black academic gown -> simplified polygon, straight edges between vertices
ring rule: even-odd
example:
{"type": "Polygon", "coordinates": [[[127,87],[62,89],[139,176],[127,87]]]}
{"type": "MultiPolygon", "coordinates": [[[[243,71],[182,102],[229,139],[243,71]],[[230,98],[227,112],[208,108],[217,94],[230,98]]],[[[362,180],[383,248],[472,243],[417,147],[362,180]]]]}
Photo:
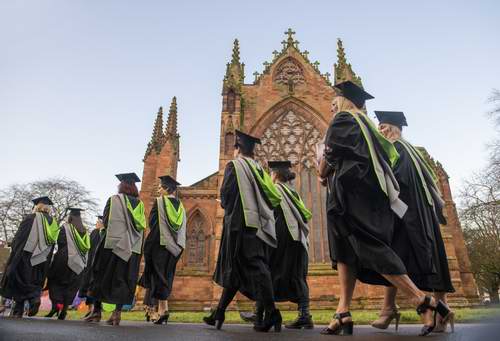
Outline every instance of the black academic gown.
{"type": "Polygon", "coordinates": [[[49,292],[49,298],[53,304],[62,304],[67,306],[71,305],[77,293],[82,281],[84,273],[83,271],[79,274],[77,274],[68,267],[68,251],[66,231],[63,227],[61,229],[58,237],[57,246],[58,244],[57,253],[53,256],[53,260],[50,266],[47,278],[47,288],[49,292]]]}
{"type": "MultiPolygon", "coordinates": [[[[17,302],[32,299],[40,296],[47,274],[52,255],[52,249],[47,257],[47,261],[32,267],[30,260],[32,254],[23,250],[30,233],[33,222],[35,218],[35,214],[29,214],[21,222],[12,242],[11,249],[11,253],[6,266],[3,277],[0,283],[0,295],[4,297],[12,299],[17,302]]],[[[48,220],[49,224],[52,223],[52,217],[44,213],[48,220]]]]}
{"type": "Polygon", "coordinates": [[[222,235],[214,277],[214,281],[219,285],[228,289],[236,289],[251,300],[265,302],[269,302],[273,300],[272,280],[269,265],[269,247],[256,236],[257,229],[246,226],[243,211],[234,164],[230,162],[226,165],[223,183],[221,187],[221,205],[224,210],[223,226],[222,235]]]}
{"type": "Polygon", "coordinates": [[[89,291],[91,283],[92,265],[97,248],[99,244],[100,238],[100,229],[94,229],[90,235],[90,243],[91,247],[88,253],[87,260],[87,265],[83,272],[83,276],[81,285],[79,291],[79,297],[84,298],[89,298],[89,291]]]}
{"type": "Polygon", "coordinates": [[[301,242],[293,240],[288,228],[280,205],[275,210],[276,228],[276,232],[278,244],[276,249],[271,248],[271,260],[270,265],[273,283],[275,301],[289,301],[297,303],[308,301],[309,295],[309,290],[307,282],[308,264],[308,255],[306,250],[301,242]]]}
{"type": "MultiPolygon", "coordinates": [[[[171,293],[176,269],[176,265],[182,254],[176,257],[169,252],[165,247],[160,245],[160,231],[158,219],[158,205],[156,199],[150,213],[149,220],[150,232],[145,241],[144,248],[145,266],[143,275],[140,281],[140,285],[149,290],[148,305],[152,305],[155,299],[162,300],[166,300],[171,293]]],[[[169,198],[176,210],[180,206],[180,201],[175,198],[169,198]]]]}
{"type": "MultiPolygon", "coordinates": [[[[110,207],[111,197],[107,202],[103,214],[103,219],[104,229],[95,256],[92,268],[91,284],[90,289],[90,296],[101,302],[126,305],[133,303],[137,283],[139,276],[139,271],[141,258],[140,254],[133,253],[127,263],[122,259],[113,253],[111,249],[104,249],[106,234],[106,229],[108,225],[110,213],[110,207]]],[[[140,202],[138,198],[131,196],[127,196],[133,208],[137,207],[140,202]]],[[[131,221],[134,223],[133,215],[129,212],[131,221]]]]}
{"type": "MultiPolygon", "coordinates": [[[[394,231],[395,215],[391,209],[388,198],[380,188],[373,167],[367,143],[357,122],[349,113],[341,112],[335,116],[326,134],[325,143],[327,150],[325,154],[326,159],[334,168],[334,172],[328,177],[327,218],[328,238],[331,258],[334,268],[338,262],[345,263],[355,270],[357,278],[361,281],[369,284],[382,285],[391,285],[380,274],[402,275],[407,273],[404,264],[398,255],[391,247],[394,231]]],[[[376,149],[386,157],[377,140],[373,138],[376,149]]]]}
{"type": "Polygon", "coordinates": [[[429,205],[417,170],[408,152],[400,142],[395,142],[395,146],[401,156],[393,171],[401,188],[400,197],[408,206],[408,210],[403,218],[398,220],[393,242],[393,247],[405,264],[410,277],[422,291],[455,292],[451,280],[445,248],[440,229],[438,215],[442,216],[442,212],[437,212],[429,205]]]}

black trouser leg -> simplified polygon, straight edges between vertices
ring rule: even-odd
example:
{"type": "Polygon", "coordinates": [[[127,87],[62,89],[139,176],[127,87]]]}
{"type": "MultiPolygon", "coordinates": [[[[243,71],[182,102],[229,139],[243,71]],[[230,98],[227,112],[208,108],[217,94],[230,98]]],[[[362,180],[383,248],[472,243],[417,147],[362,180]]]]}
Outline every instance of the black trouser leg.
{"type": "Polygon", "coordinates": [[[116,304],[115,311],[121,312],[123,307],[123,304],[116,304]]]}
{"type": "Polygon", "coordinates": [[[101,312],[102,310],[102,302],[97,300],[94,303],[94,312],[101,312]]]}
{"type": "Polygon", "coordinates": [[[218,304],[218,309],[225,311],[234,298],[238,290],[233,288],[229,289],[228,288],[224,288],[218,304]]]}
{"type": "Polygon", "coordinates": [[[310,315],[310,309],[309,300],[310,299],[306,298],[300,301],[299,300],[298,307],[299,315],[305,317],[310,315]]]}

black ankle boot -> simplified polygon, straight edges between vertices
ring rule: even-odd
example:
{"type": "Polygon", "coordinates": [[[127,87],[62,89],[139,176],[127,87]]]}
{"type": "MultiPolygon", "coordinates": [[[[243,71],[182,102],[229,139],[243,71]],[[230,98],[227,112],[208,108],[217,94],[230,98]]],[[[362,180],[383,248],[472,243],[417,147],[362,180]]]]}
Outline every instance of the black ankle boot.
{"type": "Polygon", "coordinates": [[[49,318],[52,318],[55,314],[57,317],[58,313],[58,310],[56,308],[52,307],[53,308],[49,311],[50,312],[43,317],[49,318]]]}
{"type": "Polygon", "coordinates": [[[315,327],[314,326],[311,314],[306,314],[300,313],[298,316],[292,323],[285,325],[286,328],[291,329],[312,329],[315,327]]]}
{"type": "Polygon", "coordinates": [[[259,304],[257,304],[256,308],[254,325],[262,325],[264,321],[264,309],[263,305],[259,304]]]}
{"type": "Polygon", "coordinates": [[[66,316],[67,316],[67,312],[66,310],[62,310],[58,315],[58,320],[65,320],[66,316]]]}
{"type": "Polygon", "coordinates": [[[254,330],[258,332],[268,332],[273,326],[275,332],[281,332],[282,321],[282,317],[279,310],[274,308],[274,309],[265,311],[265,316],[263,322],[259,325],[254,325],[254,330]]]}
{"type": "Polygon", "coordinates": [[[214,326],[217,328],[216,329],[220,330],[225,320],[225,311],[219,308],[216,308],[218,309],[212,311],[210,315],[208,316],[203,317],[203,321],[208,325],[214,326]]]}
{"type": "Polygon", "coordinates": [[[29,305],[28,316],[33,317],[31,316],[35,316],[38,313],[41,302],[40,297],[37,297],[29,300],[29,305]]]}

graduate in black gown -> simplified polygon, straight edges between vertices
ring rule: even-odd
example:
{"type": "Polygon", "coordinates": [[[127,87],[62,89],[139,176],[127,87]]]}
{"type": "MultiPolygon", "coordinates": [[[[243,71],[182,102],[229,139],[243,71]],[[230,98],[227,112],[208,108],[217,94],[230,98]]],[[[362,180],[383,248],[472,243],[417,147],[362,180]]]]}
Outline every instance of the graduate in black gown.
{"type": "Polygon", "coordinates": [[[271,249],[271,269],[275,299],[276,302],[290,301],[298,304],[299,315],[296,320],[284,327],[292,329],[312,329],[314,326],[309,308],[309,289],[307,281],[308,265],[309,230],[307,224],[312,216],[297,192],[293,188],[291,183],[297,175],[291,170],[291,161],[269,161],[268,165],[271,170],[271,176],[283,198],[280,205],[275,209],[276,233],[278,244],[276,249],[271,249]]]}
{"type": "Polygon", "coordinates": [[[181,202],[176,196],[177,188],[180,184],[174,179],[168,175],[160,177],[160,197],[156,198],[149,216],[149,223],[150,231],[145,241],[144,248],[145,268],[140,283],[144,288],[148,289],[148,297],[150,304],[157,301],[159,317],[153,322],[156,324],[167,324],[169,316],[168,304],[167,300],[172,290],[177,263],[180,258],[185,247],[186,235],[186,216],[184,207],[181,202]]]}
{"type": "Polygon", "coordinates": [[[57,251],[54,255],[49,270],[47,278],[47,287],[52,305],[52,309],[45,317],[52,317],[56,314],[60,321],[66,318],[68,308],[72,303],[80,287],[83,277],[85,268],[87,264],[87,255],[90,248],[90,237],[82,221],[81,214],[82,209],[73,207],[69,209],[68,221],[62,224],[57,243],[57,251]]]}
{"type": "Polygon", "coordinates": [[[146,228],[146,220],[143,203],[139,198],[139,194],[135,183],[141,181],[135,173],[116,174],[116,176],[120,182],[117,195],[114,195],[107,200],[103,215],[103,222],[104,226],[101,238],[93,261],[90,291],[90,295],[95,298],[94,308],[92,314],[86,318],[86,322],[100,322],[102,309],[102,302],[115,304],[116,308],[106,323],[116,326],[120,324],[123,305],[128,305],[133,303],[139,272],[142,250],[144,229],[146,228]]]}
{"type": "MultiPolygon", "coordinates": [[[[404,263],[410,277],[420,290],[433,292],[436,298],[446,303],[446,293],[454,292],[449,270],[446,252],[440,229],[440,224],[446,225],[446,221],[442,213],[443,203],[437,185],[437,178],[432,168],[416,148],[408,142],[402,138],[402,128],[408,125],[404,113],[387,111],[374,111],[379,121],[379,131],[394,144],[400,156],[398,161],[394,167],[394,174],[400,186],[400,196],[403,201],[408,204],[408,210],[402,219],[397,219],[392,246],[404,263]]],[[[396,301],[397,288],[393,287],[386,287],[384,299],[384,306],[381,311],[379,319],[373,322],[372,326],[382,329],[386,329],[393,319],[399,320],[400,315],[397,310],[396,301]]],[[[434,332],[442,332],[446,330],[446,325],[440,317],[434,332]]]]}
{"type": "Polygon", "coordinates": [[[394,146],[378,132],[376,127],[363,111],[365,100],[374,98],[353,82],[347,81],[335,86],[339,94],[332,102],[332,112],[334,116],[325,137],[324,157],[320,164],[319,171],[320,177],[326,181],[328,187],[327,204],[327,224],[331,258],[334,266],[338,270],[341,292],[336,314],[330,324],[322,333],[348,335],[353,333],[353,322],[349,310],[355,286],[356,279],[369,284],[394,286],[406,293],[425,322],[420,335],[427,335],[434,329],[433,316],[434,308],[441,316],[451,316],[451,312],[442,302],[438,302],[420,290],[408,276],[404,262],[392,247],[397,214],[401,218],[406,212],[406,205],[399,198],[399,187],[391,168],[398,160],[399,156],[394,146]]]}
{"type": "Polygon", "coordinates": [[[0,283],[0,296],[14,300],[14,305],[10,315],[20,318],[23,316],[24,308],[24,302],[28,300],[30,308],[29,307],[28,316],[33,316],[37,314],[40,304],[40,296],[47,274],[51,259],[53,248],[57,240],[59,232],[59,227],[56,221],[50,215],[52,202],[49,197],[44,196],[33,200],[34,207],[33,213],[26,216],[22,221],[15,235],[11,245],[11,253],[6,266],[3,277],[0,283]]]}
{"type": "Polygon", "coordinates": [[[82,282],[79,291],[79,297],[85,299],[85,303],[88,307],[88,311],[84,318],[87,318],[91,313],[93,309],[94,299],[89,293],[91,281],[92,267],[93,262],[96,251],[99,244],[101,234],[101,230],[103,227],[103,215],[98,215],[94,230],[90,234],[90,249],[88,253],[87,266],[84,271],[82,282]]]}
{"type": "Polygon", "coordinates": [[[224,210],[223,228],[217,263],[214,275],[214,281],[219,285],[224,288],[217,308],[211,315],[204,318],[205,324],[214,325],[220,330],[225,318],[225,311],[238,291],[253,301],[263,302],[265,313],[263,324],[253,326],[256,331],[267,331],[274,326],[276,331],[280,330],[282,321],[280,312],[275,307],[272,280],[269,263],[269,247],[276,247],[276,241],[273,210],[279,204],[281,197],[270,177],[257,162],[253,160],[255,143],[260,143],[259,139],[236,130],[235,159],[227,164],[221,189],[220,196],[221,205],[224,210]]]}

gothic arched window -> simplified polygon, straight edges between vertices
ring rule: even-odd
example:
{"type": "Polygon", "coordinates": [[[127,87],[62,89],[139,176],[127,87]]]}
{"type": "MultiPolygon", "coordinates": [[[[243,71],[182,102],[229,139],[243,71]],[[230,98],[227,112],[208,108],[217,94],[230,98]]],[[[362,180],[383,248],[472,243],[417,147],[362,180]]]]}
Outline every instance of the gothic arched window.
{"type": "Polygon", "coordinates": [[[316,145],[323,140],[320,131],[306,118],[305,109],[295,105],[288,105],[278,109],[276,118],[263,132],[261,136],[262,144],[256,147],[256,158],[262,165],[266,165],[269,160],[290,160],[297,175],[294,185],[308,207],[314,214],[309,224],[310,230],[309,238],[310,242],[309,259],[310,263],[329,263],[328,246],[326,231],[326,211],[324,203],[326,199],[326,191],[317,180],[316,167],[316,145]]]}
{"type": "Polygon", "coordinates": [[[189,220],[188,222],[186,240],[186,256],[185,265],[188,267],[203,267],[208,264],[207,257],[207,237],[205,231],[206,225],[207,223],[205,219],[198,210],[189,220]]]}

